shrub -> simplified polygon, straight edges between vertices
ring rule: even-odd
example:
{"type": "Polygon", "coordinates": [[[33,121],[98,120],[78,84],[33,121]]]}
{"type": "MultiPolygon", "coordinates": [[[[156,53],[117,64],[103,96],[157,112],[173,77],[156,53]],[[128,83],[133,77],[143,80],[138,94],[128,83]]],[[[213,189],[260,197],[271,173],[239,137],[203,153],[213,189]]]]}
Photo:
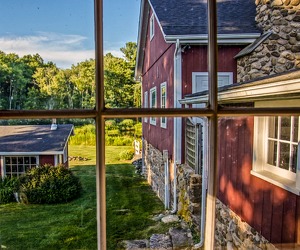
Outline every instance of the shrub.
{"type": "Polygon", "coordinates": [[[131,160],[133,158],[134,154],[134,150],[124,150],[126,151],[122,151],[119,155],[119,156],[121,160],[131,160]]]}
{"type": "Polygon", "coordinates": [[[35,203],[45,204],[66,202],[72,199],[78,195],[82,189],[81,183],[77,177],[73,175],[73,173],[62,165],[58,165],[56,168],[48,165],[44,165],[37,168],[32,168],[25,174],[20,177],[20,191],[26,195],[28,202],[35,203]]]}
{"type": "Polygon", "coordinates": [[[125,129],[129,129],[133,127],[134,125],[134,121],[131,119],[124,119],[123,121],[119,123],[119,126],[125,129]]]}
{"type": "Polygon", "coordinates": [[[0,180],[0,203],[6,203],[15,201],[14,194],[17,190],[19,185],[19,181],[18,178],[13,177],[11,178],[4,177],[4,178],[0,180]]]}

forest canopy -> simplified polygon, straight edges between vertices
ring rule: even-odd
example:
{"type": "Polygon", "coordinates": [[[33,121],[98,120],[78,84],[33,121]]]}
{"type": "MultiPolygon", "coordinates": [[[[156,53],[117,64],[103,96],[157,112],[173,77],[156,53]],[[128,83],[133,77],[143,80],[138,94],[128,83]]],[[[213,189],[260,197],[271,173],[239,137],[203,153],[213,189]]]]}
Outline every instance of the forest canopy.
{"type": "MultiPolygon", "coordinates": [[[[95,60],[91,59],[72,65],[70,69],[62,69],[57,67],[55,63],[51,62],[45,63],[42,57],[38,54],[20,57],[15,53],[7,54],[0,50],[0,109],[27,109],[93,109],[95,106],[95,60]]],[[[134,81],[134,68],[136,57],[136,43],[129,42],[123,47],[119,49],[124,53],[124,58],[118,58],[109,53],[104,56],[104,70],[105,102],[107,108],[115,108],[136,107],[140,107],[140,84],[134,81]]]]}

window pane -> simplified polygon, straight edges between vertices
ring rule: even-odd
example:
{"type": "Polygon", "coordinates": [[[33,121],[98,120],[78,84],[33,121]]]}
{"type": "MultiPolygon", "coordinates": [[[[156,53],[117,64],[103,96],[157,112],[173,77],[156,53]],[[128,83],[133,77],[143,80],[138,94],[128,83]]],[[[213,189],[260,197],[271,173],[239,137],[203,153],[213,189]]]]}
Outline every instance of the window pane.
{"type": "Polygon", "coordinates": [[[5,164],[10,164],[10,159],[12,158],[8,157],[5,157],[5,164]]]}
{"type": "Polygon", "coordinates": [[[284,169],[289,170],[289,162],[290,148],[290,144],[284,143],[280,143],[280,154],[279,167],[284,169]]]}
{"type": "Polygon", "coordinates": [[[294,142],[298,142],[299,124],[299,116],[295,116],[294,121],[294,136],[293,140],[294,142]]]}
{"type": "Polygon", "coordinates": [[[273,166],[277,166],[277,143],[278,142],[269,140],[268,143],[268,159],[267,163],[273,165],[273,166]]]}
{"type": "Polygon", "coordinates": [[[23,157],[18,157],[18,164],[23,164],[23,157]]]}
{"type": "Polygon", "coordinates": [[[297,156],[298,150],[297,152],[298,146],[294,145],[292,146],[293,148],[292,156],[291,163],[292,163],[291,166],[291,171],[295,173],[297,172],[297,156]]]}
{"type": "Polygon", "coordinates": [[[0,234],[1,248],[29,250],[34,249],[97,249],[97,227],[96,176],[96,150],[95,125],[89,120],[79,119],[65,120],[57,119],[57,130],[51,130],[52,120],[1,120],[1,123],[14,124],[10,125],[0,124],[0,149],[10,154],[25,154],[9,157],[5,157],[4,163],[9,163],[10,157],[15,164],[2,164],[0,172],[7,176],[20,177],[25,171],[29,174],[30,169],[36,169],[38,163],[39,171],[32,171],[31,176],[35,173],[35,179],[28,178],[22,181],[22,188],[14,187],[13,191],[19,193],[19,204],[13,194],[2,189],[11,187],[12,183],[5,182],[10,186],[1,185],[0,190],[0,234]],[[67,156],[62,162],[66,170],[62,171],[55,167],[55,152],[61,153],[66,148],[67,156]],[[37,178],[42,180],[42,189],[37,178]],[[48,165],[51,169],[45,169],[43,165],[48,165]],[[11,223],[17,219],[18,223],[11,223]],[[47,190],[43,189],[46,185],[47,190]]]}
{"type": "Polygon", "coordinates": [[[84,0],[76,1],[66,0],[53,2],[45,1],[34,1],[28,2],[24,5],[9,1],[4,2],[0,11],[1,20],[0,37],[1,56],[0,61],[1,68],[0,93],[1,91],[0,109],[14,110],[45,109],[93,109],[95,105],[95,70],[94,9],[94,0],[84,0]],[[12,16],[14,16],[14,21],[6,23],[12,16]]]}
{"type": "Polygon", "coordinates": [[[280,139],[289,141],[290,139],[291,123],[291,118],[289,117],[281,117],[281,135],[280,139]]]}
{"type": "Polygon", "coordinates": [[[269,137],[272,138],[277,139],[278,137],[278,117],[269,117],[269,137]]]}
{"type": "Polygon", "coordinates": [[[17,164],[17,157],[11,157],[12,164],[17,164]]]}

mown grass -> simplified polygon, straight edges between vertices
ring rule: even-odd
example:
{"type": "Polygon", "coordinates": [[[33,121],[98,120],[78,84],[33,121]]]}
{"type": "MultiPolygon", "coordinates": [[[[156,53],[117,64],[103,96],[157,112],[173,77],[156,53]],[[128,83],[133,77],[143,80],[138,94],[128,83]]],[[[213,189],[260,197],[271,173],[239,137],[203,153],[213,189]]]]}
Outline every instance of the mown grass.
{"type": "MultiPolygon", "coordinates": [[[[28,205],[13,203],[4,205],[0,205],[0,238],[2,249],[24,250],[29,249],[97,249],[96,194],[96,170],[95,168],[96,158],[95,146],[69,146],[69,154],[75,156],[88,157],[89,161],[74,161],[70,162],[70,167],[80,179],[83,185],[83,192],[79,197],[68,203],[51,205],[36,205],[32,204],[28,205]]],[[[134,173],[134,169],[131,164],[119,161],[118,157],[120,152],[132,147],[116,146],[106,147],[106,167],[107,233],[107,245],[109,250],[117,249],[121,240],[149,238],[154,233],[164,233],[170,225],[165,225],[161,223],[151,220],[151,217],[163,210],[163,203],[155,196],[150,187],[142,177],[134,173]]]]}

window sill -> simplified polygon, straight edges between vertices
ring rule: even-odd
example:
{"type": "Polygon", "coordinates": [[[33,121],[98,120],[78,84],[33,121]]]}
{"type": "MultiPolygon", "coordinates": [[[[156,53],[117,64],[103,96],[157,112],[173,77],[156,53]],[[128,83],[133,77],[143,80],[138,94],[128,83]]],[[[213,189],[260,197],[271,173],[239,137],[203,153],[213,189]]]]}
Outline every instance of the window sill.
{"type": "Polygon", "coordinates": [[[251,173],[251,174],[268,182],[281,188],[300,196],[300,190],[296,188],[296,182],[295,182],[291,180],[287,179],[275,174],[268,171],[263,170],[261,171],[257,171],[257,172],[252,170],[251,173]]]}

